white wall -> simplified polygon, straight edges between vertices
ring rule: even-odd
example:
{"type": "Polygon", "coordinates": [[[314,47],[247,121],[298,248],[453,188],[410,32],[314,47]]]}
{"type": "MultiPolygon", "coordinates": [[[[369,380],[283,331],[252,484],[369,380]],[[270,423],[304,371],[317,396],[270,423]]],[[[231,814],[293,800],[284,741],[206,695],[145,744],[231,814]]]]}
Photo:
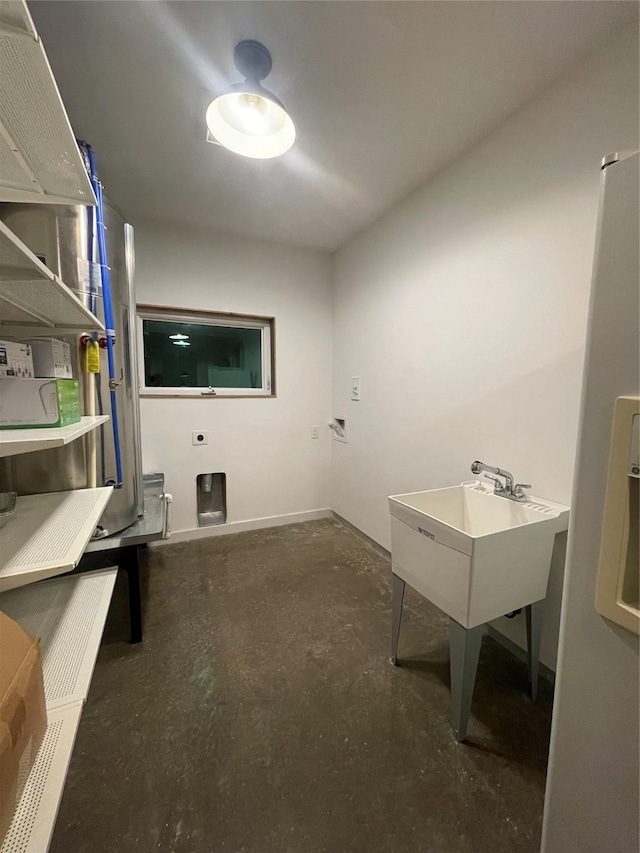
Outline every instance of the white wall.
{"type": "MultiPolygon", "coordinates": [[[[601,616],[594,608],[599,577],[602,522],[605,513],[612,414],[616,396],[637,395],[640,386],[639,279],[639,172],[637,155],[607,168],[600,226],[596,279],[591,300],[591,314],[574,494],[574,516],[570,535],[560,637],[560,647],[541,849],[546,853],[634,853],[640,850],[640,794],[639,777],[640,665],[638,636],[601,616]]],[[[633,500],[629,506],[633,526],[633,500]]]]}
{"type": "MultiPolygon", "coordinates": [[[[570,503],[589,288],[597,214],[600,160],[608,151],[638,147],[638,37],[631,27],[597,55],[583,63],[336,254],[334,321],[334,415],[347,418],[348,444],[333,442],[332,508],[383,546],[390,547],[387,495],[454,484],[472,478],[468,467],[475,458],[510,469],[522,481],[533,483],[532,494],[570,503]],[[350,377],[362,376],[361,402],[350,402],[350,377]]],[[[553,561],[541,660],[555,668],[563,561],[553,561]]],[[[499,627],[523,645],[522,617],[512,621],[501,620],[499,627]]]]}
{"type": "Polygon", "coordinates": [[[331,399],[331,257],[322,253],[141,223],[136,224],[136,296],[139,303],[272,316],[276,317],[276,399],[141,399],[142,438],[144,471],[165,471],[167,489],[174,497],[172,526],[177,532],[197,529],[195,480],[198,473],[224,471],[227,475],[228,524],[223,528],[202,528],[202,534],[230,531],[256,526],[256,519],[287,516],[287,520],[303,520],[305,513],[329,508],[330,442],[327,429],[321,429],[321,439],[311,440],[311,425],[326,425],[331,399]],[[208,429],[209,446],[192,446],[192,429],[208,429]]]}

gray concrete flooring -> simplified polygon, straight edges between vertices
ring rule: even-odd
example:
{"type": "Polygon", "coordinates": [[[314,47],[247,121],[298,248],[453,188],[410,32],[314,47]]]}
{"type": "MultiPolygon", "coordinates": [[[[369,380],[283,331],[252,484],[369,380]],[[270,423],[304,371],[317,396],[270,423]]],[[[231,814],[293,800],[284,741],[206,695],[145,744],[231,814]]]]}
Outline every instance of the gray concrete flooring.
{"type": "Polygon", "coordinates": [[[141,646],[128,646],[126,600],[118,584],[79,733],[50,853],[352,853],[531,853],[538,852],[551,712],[551,689],[543,683],[538,704],[527,701],[525,667],[488,638],[483,644],[468,745],[457,745],[450,732],[447,621],[442,613],[407,588],[400,646],[401,668],[389,664],[390,604],[390,564],[350,531],[330,520],[152,548],[144,556],[145,639],[141,646]]]}

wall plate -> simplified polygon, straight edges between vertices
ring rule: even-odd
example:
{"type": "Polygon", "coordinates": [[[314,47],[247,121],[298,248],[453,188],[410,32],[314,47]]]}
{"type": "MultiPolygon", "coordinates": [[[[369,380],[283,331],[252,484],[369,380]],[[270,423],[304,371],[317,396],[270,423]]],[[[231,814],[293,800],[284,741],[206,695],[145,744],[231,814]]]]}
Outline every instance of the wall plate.
{"type": "Polygon", "coordinates": [[[337,426],[342,434],[339,434],[336,430],[332,430],[333,436],[333,440],[339,442],[343,443],[347,443],[346,424],[346,418],[334,417],[333,421],[337,426]]]}
{"type": "Polygon", "coordinates": [[[359,376],[355,376],[351,378],[351,401],[360,401],[361,397],[361,380],[359,376]]]}

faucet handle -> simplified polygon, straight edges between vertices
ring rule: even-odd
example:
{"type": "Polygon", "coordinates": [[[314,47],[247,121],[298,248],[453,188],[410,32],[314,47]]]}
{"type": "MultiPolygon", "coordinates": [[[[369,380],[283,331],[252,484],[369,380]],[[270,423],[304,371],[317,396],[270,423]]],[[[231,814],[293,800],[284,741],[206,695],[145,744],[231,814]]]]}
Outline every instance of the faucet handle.
{"type": "Polygon", "coordinates": [[[524,490],[531,488],[531,484],[520,483],[515,485],[513,489],[513,493],[516,497],[524,499],[528,498],[524,490]]]}
{"type": "Polygon", "coordinates": [[[504,485],[501,480],[497,477],[487,473],[483,475],[487,479],[494,482],[494,493],[500,494],[505,491],[504,485]]]}

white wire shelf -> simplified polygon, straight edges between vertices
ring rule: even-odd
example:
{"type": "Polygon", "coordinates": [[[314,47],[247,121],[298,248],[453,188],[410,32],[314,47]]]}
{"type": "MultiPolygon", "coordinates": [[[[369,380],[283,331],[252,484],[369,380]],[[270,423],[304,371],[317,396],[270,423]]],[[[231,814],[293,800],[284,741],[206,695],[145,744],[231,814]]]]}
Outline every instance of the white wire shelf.
{"type": "Polygon", "coordinates": [[[77,423],[62,427],[50,428],[33,428],[0,430],[0,458],[7,456],[16,455],[40,450],[57,448],[68,444],[108,421],[109,415],[99,415],[101,416],[84,417],[77,423]]]}
{"type": "Polygon", "coordinates": [[[26,780],[20,778],[18,788],[22,791],[10,828],[0,848],[0,853],[46,853],[50,843],[84,702],[87,695],[117,575],[117,568],[113,568],[54,580],[0,594],[0,609],[34,635],[40,637],[48,721],[47,729],[35,762],[26,780]]]}
{"type": "Polygon", "coordinates": [[[95,199],[89,179],[45,52],[25,3],[21,0],[0,0],[0,103],[2,107],[0,116],[0,201],[34,202],[95,205],[95,199]]]}
{"type": "Polygon", "coordinates": [[[48,725],[35,761],[25,783],[11,824],[0,849],[0,853],[46,853],[49,847],[72,753],[83,705],[76,702],[48,715],[48,725]]]}
{"type": "Polygon", "coordinates": [[[112,487],[102,487],[95,489],[85,489],[18,497],[14,514],[0,531],[0,592],[72,571],[78,563],[112,494],[112,487]]]}
{"type": "Polygon", "coordinates": [[[57,578],[0,594],[0,609],[29,633],[40,638],[47,710],[51,712],[67,705],[85,701],[88,691],[118,571],[116,567],[73,576],[57,578]]]}
{"type": "Polygon", "coordinates": [[[6,224],[0,221],[0,325],[40,327],[40,333],[44,331],[55,334],[58,329],[74,329],[80,331],[104,330],[104,325],[89,311],[72,291],[16,236],[6,224]]]}

